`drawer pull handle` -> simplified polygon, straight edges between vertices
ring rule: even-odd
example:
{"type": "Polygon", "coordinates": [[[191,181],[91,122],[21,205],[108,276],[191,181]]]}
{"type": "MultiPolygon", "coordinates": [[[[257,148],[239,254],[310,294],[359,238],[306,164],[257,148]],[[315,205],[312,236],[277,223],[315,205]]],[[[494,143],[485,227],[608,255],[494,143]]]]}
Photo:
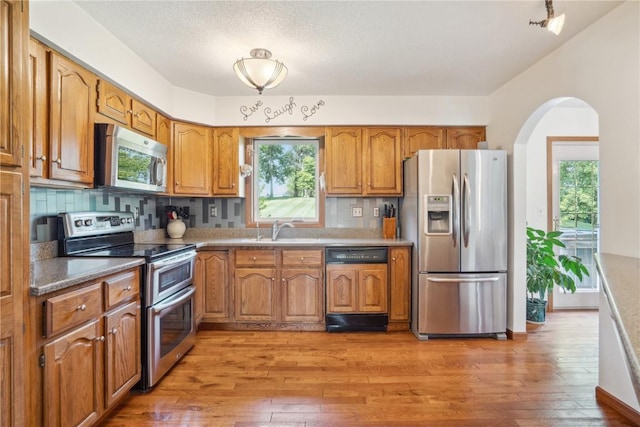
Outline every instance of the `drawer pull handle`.
{"type": "Polygon", "coordinates": [[[85,304],[82,304],[77,307],[77,311],[85,311],[87,307],[86,306],[85,304]]]}
{"type": "Polygon", "coordinates": [[[115,335],[117,332],[117,328],[112,328],[109,332],[110,334],[115,335]]]}
{"type": "Polygon", "coordinates": [[[132,286],[130,285],[129,285],[125,287],[124,290],[124,291],[128,291],[132,290],[132,286]]]}
{"type": "Polygon", "coordinates": [[[45,155],[41,155],[41,156],[36,157],[36,160],[46,161],[47,159],[45,155]]]}
{"type": "Polygon", "coordinates": [[[256,257],[254,255],[253,260],[254,261],[256,261],[256,257]]]}
{"type": "Polygon", "coordinates": [[[59,165],[61,165],[61,159],[59,158],[55,160],[53,160],[53,163],[55,163],[59,165]]]}
{"type": "Polygon", "coordinates": [[[100,337],[97,337],[96,336],[95,341],[103,342],[105,341],[105,337],[103,336],[98,336],[100,337]]]}
{"type": "Polygon", "coordinates": [[[304,261],[304,257],[300,257],[300,261],[304,261]]]}

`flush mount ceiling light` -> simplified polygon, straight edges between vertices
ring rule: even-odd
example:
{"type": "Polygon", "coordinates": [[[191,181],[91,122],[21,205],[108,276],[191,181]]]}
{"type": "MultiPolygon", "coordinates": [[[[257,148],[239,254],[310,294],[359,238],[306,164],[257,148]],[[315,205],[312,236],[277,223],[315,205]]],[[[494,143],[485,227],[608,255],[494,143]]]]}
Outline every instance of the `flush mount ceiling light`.
{"type": "Polygon", "coordinates": [[[545,0],[545,5],[547,12],[547,19],[540,21],[534,21],[530,20],[529,25],[539,25],[544,28],[547,28],[551,32],[557,35],[561,33],[565,20],[565,15],[564,13],[558,17],[555,17],[552,2],[552,0],[545,0]]]}
{"type": "Polygon", "coordinates": [[[233,67],[236,74],[241,81],[249,87],[257,89],[260,95],[264,89],[269,89],[277,86],[283,81],[288,71],[287,67],[281,62],[276,60],[270,59],[272,55],[268,49],[257,48],[250,51],[251,58],[242,58],[236,61],[233,67]]]}

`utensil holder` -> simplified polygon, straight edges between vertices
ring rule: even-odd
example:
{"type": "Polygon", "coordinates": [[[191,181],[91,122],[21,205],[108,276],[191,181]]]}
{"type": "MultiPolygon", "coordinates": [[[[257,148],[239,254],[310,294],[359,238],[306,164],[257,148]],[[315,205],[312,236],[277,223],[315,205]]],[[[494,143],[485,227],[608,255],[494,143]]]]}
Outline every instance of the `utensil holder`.
{"type": "Polygon", "coordinates": [[[383,231],[382,229],[383,238],[387,239],[391,239],[396,238],[397,220],[397,218],[393,217],[389,218],[383,218],[383,231]]]}

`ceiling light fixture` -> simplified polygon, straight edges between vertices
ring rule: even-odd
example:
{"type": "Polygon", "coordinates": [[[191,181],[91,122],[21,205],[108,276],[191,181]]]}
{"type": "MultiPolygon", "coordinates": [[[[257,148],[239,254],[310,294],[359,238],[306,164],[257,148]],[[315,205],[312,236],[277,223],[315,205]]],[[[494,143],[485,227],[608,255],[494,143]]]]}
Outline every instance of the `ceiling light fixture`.
{"type": "Polygon", "coordinates": [[[251,58],[242,58],[236,61],[233,67],[236,74],[241,81],[249,87],[257,89],[260,95],[264,89],[269,89],[277,86],[283,81],[288,71],[287,67],[281,62],[276,60],[270,59],[272,55],[269,50],[261,48],[257,48],[250,51],[251,58]]]}
{"type": "Polygon", "coordinates": [[[555,17],[552,2],[552,0],[545,0],[545,5],[547,12],[547,19],[540,21],[534,21],[530,20],[529,25],[539,25],[544,28],[547,28],[551,32],[557,35],[561,33],[565,20],[565,15],[564,13],[558,17],[555,17]]]}

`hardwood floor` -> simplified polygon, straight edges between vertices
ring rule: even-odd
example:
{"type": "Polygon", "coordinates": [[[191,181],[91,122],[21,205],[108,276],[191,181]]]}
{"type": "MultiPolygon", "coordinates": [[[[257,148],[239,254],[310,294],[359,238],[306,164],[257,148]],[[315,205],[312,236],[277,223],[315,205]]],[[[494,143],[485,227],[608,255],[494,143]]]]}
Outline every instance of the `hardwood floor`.
{"type": "Polygon", "coordinates": [[[245,332],[200,331],[196,345],[150,394],[130,396],[102,426],[174,426],[299,427],[368,426],[375,427],[464,426],[623,426],[632,424],[607,407],[596,403],[598,312],[550,312],[546,324],[531,330],[526,341],[498,341],[487,338],[463,339],[436,339],[421,343],[410,333],[245,332]]]}

